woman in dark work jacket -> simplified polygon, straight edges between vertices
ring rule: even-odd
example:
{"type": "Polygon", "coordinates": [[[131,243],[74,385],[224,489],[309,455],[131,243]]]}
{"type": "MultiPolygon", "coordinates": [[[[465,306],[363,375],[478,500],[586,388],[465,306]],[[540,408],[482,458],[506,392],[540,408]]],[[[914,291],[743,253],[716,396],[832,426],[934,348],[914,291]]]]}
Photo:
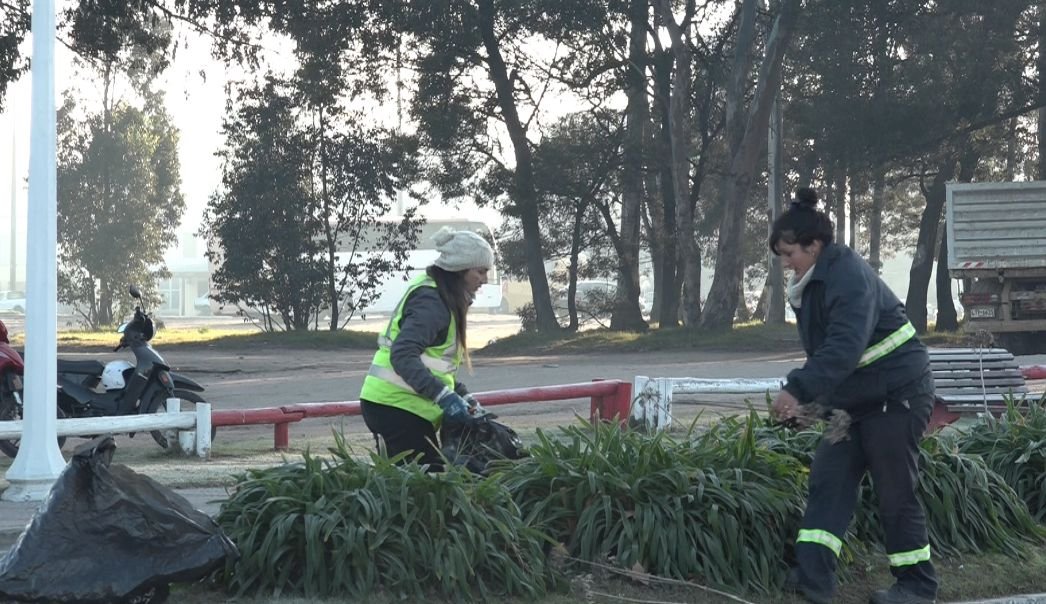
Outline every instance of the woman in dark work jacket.
{"type": "Polygon", "coordinates": [[[922,604],[934,602],[939,584],[930,557],[925,515],[917,497],[919,445],[934,405],[934,390],[927,352],[907,318],[904,307],[868,263],[848,247],[834,243],[834,228],[826,214],[818,210],[816,191],[800,188],[796,200],[774,223],[769,244],[772,251],[781,257],[783,266],[794,271],[788,286],[788,299],[794,311],[807,360],[802,367],[791,371],[771,410],[781,422],[797,418],[799,405],[817,402],[830,410],[842,410],[851,417],[847,438],[834,443],[824,438],[816,451],[809,478],[809,497],[796,544],[796,566],[790,570],[787,585],[813,603],[830,602],[835,592],[836,561],[856,505],[859,485],[866,471],[870,472],[879,501],[879,511],[890,568],[897,583],[872,595],[872,604],[922,604]]]}

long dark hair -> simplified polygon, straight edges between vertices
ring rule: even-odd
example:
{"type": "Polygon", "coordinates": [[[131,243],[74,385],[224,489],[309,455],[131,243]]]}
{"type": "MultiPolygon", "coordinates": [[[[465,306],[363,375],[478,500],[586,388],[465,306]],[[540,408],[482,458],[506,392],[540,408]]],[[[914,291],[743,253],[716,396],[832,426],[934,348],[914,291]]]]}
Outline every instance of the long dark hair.
{"type": "Polygon", "coordinates": [[[465,288],[464,275],[465,271],[449,271],[431,264],[427,269],[427,275],[435,281],[439,295],[454,317],[456,322],[456,335],[465,365],[471,370],[471,362],[466,339],[467,327],[466,320],[467,312],[472,302],[471,297],[465,288]]]}
{"type": "Polygon", "coordinates": [[[782,241],[788,244],[798,244],[804,248],[819,240],[825,245],[831,244],[834,239],[834,225],[824,212],[817,210],[818,196],[816,190],[805,187],[797,190],[795,199],[790,203],[790,207],[774,221],[769,241],[769,248],[776,256],[778,243],[782,241]]]}

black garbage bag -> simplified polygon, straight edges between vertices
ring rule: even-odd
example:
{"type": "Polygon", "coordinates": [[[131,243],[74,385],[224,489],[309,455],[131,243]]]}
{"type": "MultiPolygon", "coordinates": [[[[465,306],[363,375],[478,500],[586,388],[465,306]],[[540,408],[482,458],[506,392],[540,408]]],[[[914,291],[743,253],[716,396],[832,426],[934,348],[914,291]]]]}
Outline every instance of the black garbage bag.
{"type": "Polygon", "coordinates": [[[467,423],[444,425],[441,431],[441,451],[450,463],[462,466],[477,474],[485,474],[489,471],[491,462],[500,459],[514,460],[524,458],[527,453],[515,431],[503,423],[495,421],[496,415],[492,413],[487,413],[467,423]]]}
{"type": "Polygon", "coordinates": [[[210,516],[193,508],[188,500],[148,477],[119,464],[110,465],[115,446],[112,436],[101,436],[76,448],[73,458],[54,483],[48,495],[10,551],[0,559],[0,601],[101,603],[118,602],[154,602],[166,600],[171,582],[191,582],[202,578],[238,554],[235,546],[210,516]]]}

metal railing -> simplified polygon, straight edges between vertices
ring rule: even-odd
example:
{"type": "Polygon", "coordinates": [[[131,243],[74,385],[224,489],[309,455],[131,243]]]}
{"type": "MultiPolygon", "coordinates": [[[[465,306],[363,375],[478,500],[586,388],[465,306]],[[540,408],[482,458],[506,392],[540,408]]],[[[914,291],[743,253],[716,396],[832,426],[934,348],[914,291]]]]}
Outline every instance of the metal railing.
{"type": "MultiPolygon", "coordinates": [[[[530,402],[544,402],[590,398],[590,417],[594,422],[599,420],[627,422],[632,402],[631,384],[620,380],[597,380],[592,382],[522,388],[474,393],[475,398],[485,407],[530,402]]],[[[274,450],[286,450],[290,447],[289,425],[310,418],[361,415],[360,401],[300,403],[274,407],[238,410],[221,410],[212,412],[211,421],[213,426],[259,425],[274,424],[274,450]]]]}

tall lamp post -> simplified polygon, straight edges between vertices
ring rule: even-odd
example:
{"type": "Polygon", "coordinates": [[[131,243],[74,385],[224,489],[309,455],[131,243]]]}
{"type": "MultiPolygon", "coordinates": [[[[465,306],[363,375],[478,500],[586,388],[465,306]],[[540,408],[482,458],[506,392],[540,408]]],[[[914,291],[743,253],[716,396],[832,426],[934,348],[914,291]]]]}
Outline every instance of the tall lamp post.
{"type": "Polygon", "coordinates": [[[32,25],[33,34],[31,72],[32,82],[29,187],[27,215],[26,294],[26,352],[24,422],[19,452],[6,474],[9,485],[1,497],[8,501],[36,501],[44,499],[65,464],[57,442],[56,397],[57,369],[56,349],[57,313],[57,287],[56,132],[54,63],[55,14],[53,0],[33,0],[32,25]]]}
{"type": "Polygon", "coordinates": [[[10,209],[10,231],[9,276],[9,290],[16,290],[16,263],[17,251],[16,240],[17,236],[16,221],[17,186],[16,153],[16,121],[14,113],[14,107],[11,111],[12,120],[11,145],[11,172],[10,209]]]}

